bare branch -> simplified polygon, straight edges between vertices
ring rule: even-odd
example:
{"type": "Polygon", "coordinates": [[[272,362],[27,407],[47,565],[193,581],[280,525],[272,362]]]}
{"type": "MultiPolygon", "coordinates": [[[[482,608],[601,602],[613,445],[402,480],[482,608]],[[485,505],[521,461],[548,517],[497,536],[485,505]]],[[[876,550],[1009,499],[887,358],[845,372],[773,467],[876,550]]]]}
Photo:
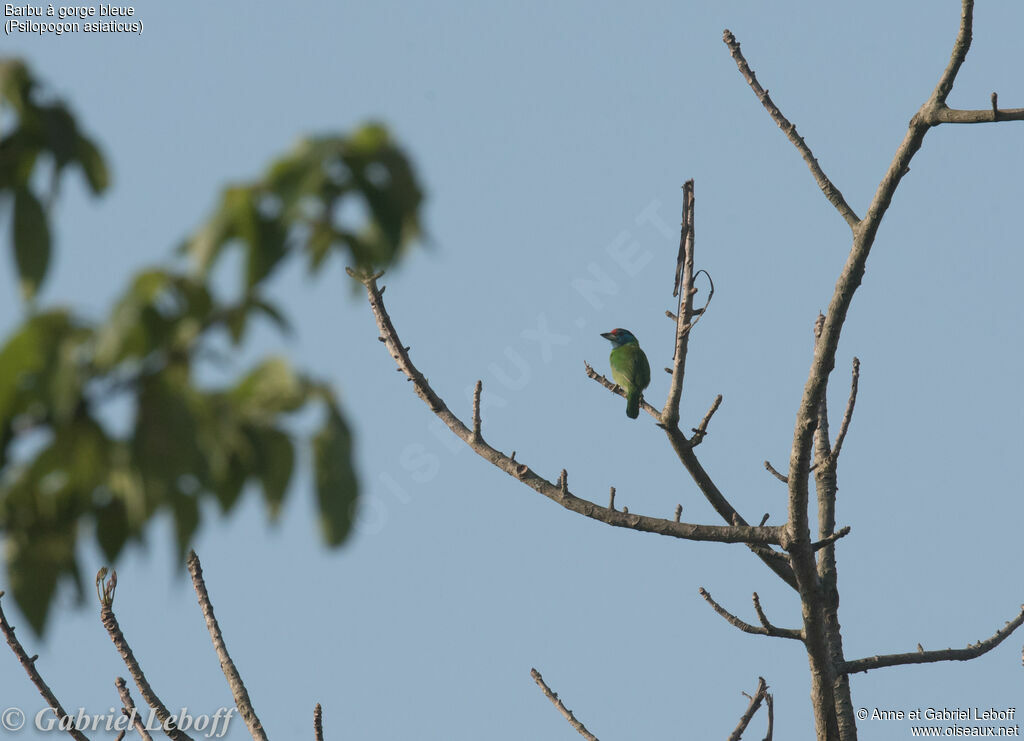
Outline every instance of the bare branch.
{"type": "Polygon", "coordinates": [[[152,741],[152,736],[146,728],[141,718],[136,712],[136,708],[127,687],[125,679],[121,677],[117,677],[115,681],[115,686],[118,691],[122,704],[128,716],[134,719],[133,726],[143,741],[152,741]]]}
{"type": "Polygon", "coordinates": [[[262,725],[253,708],[246,688],[228,652],[208,594],[203,576],[201,564],[194,550],[189,553],[187,564],[198,600],[202,612],[223,672],[227,680],[237,707],[249,730],[252,737],[257,741],[268,741],[262,725]]]}
{"type": "Polygon", "coordinates": [[[315,741],[324,741],[322,722],[322,709],[320,703],[317,703],[314,710],[314,723],[315,741]]]}
{"type": "Polygon", "coordinates": [[[484,441],[474,439],[472,431],[450,410],[411,361],[408,351],[401,342],[384,305],[377,279],[379,275],[361,275],[350,269],[349,274],[363,282],[381,335],[398,368],[412,383],[417,394],[455,435],[461,439],[475,452],[490,463],[566,509],[613,526],[691,540],[753,544],[758,546],[781,545],[780,537],[781,527],[752,527],[745,524],[728,526],[700,525],[627,513],[625,508],[618,512],[573,495],[564,481],[554,483],[538,475],[526,465],[507,456],[484,441]]]}
{"type": "Polygon", "coordinates": [[[693,297],[695,290],[693,285],[694,255],[694,182],[691,178],[684,185],[680,241],[673,296],[679,296],[671,382],[668,395],[659,420],[667,427],[676,427],[679,417],[679,407],[683,384],[690,326],[693,315],[693,297]]]}
{"type": "Polygon", "coordinates": [[[767,91],[762,87],[740,51],[740,44],[727,28],[723,33],[723,40],[726,44],[741,73],[768,113],[797,149],[808,166],[815,180],[825,196],[829,200],[852,229],[856,229],[859,223],[858,217],[847,203],[839,190],[825,174],[809,147],[797,131],[795,125],[786,118],[772,100],[767,91]]]}
{"type": "Polygon", "coordinates": [[[772,624],[768,619],[761,606],[758,593],[754,592],[752,598],[755,611],[762,626],[768,632],[765,634],[777,637],[783,637],[801,640],[804,638],[801,630],[793,629],[780,628],[772,624]]]}
{"type": "MultiPolygon", "coordinates": [[[[104,584],[103,595],[109,594],[109,599],[101,598],[101,620],[127,667],[143,698],[154,711],[167,735],[175,741],[192,741],[191,737],[176,727],[169,711],[151,687],[120,628],[112,609],[112,590],[104,584]]],[[[111,581],[116,584],[116,573],[111,572],[111,581]]],[[[102,568],[100,574],[105,574],[106,570],[102,568]]],[[[103,580],[98,577],[98,586],[103,580]]]]}
{"type": "MultiPolygon", "coordinates": [[[[63,707],[39,673],[35,665],[38,656],[29,656],[15,635],[15,629],[9,623],[0,606],[0,630],[3,634],[8,644],[43,698],[56,714],[58,720],[63,722],[65,718],[74,718],[67,714],[63,707]]],[[[88,741],[88,737],[76,729],[73,722],[70,722],[68,732],[71,736],[79,741],[88,741]]],[[[0,590],[0,598],[4,597],[4,592],[0,590]]]]}
{"type": "Polygon", "coordinates": [[[828,545],[849,534],[851,530],[850,526],[846,526],[822,539],[811,544],[812,551],[816,551],[820,550],[828,545]]]}
{"type": "Polygon", "coordinates": [[[478,380],[475,387],[473,401],[473,436],[475,440],[481,440],[481,427],[480,404],[482,389],[482,381],[478,380]]]}
{"type": "Polygon", "coordinates": [[[834,465],[837,461],[851,421],[856,401],[859,380],[860,362],[858,358],[854,357],[852,367],[852,376],[850,393],[847,404],[834,445],[829,458],[829,464],[834,465]]]}
{"type": "Polygon", "coordinates": [[[937,106],[944,106],[953,86],[956,76],[968,53],[972,39],[974,0],[962,0],[962,8],[961,19],[957,37],[954,44],[949,63],[943,72],[930,98],[937,106]]]}
{"type": "Polygon", "coordinates": [[[945,124],[964,124],[987,123],[1006,121],[1019,121],[1024,120],[1024,108],[994,110],[990,109],[974,110],[965,110],[946,108],[942,108],[926,118],[926,122],[932,125],[945,124]]]}
{"type": "Polygon", "coordinates": [[[616,490],[613,485],[610,489],[609,502],[608,509],[614,511],[615,509],[615,498],[616,490]]]}
{"type": "MultiPolygon", "coordinates": [[[[748,707],[741,718],[737,726],[728,738],[728,741],[739,741],[744,732],[763,701],[768,697],[767,691],[768,687],[764,679],[759,677],[758,686],[754,696],[750,697],[750,701],[748,707]]],[[[769,723],[769,739],[771,734],[771,723],[769,723]]]]}
{"type": "Polygon", "coordinates": [[[768,719],[768,723],[765,736],[763,741],[772,741],[773,736],[774,714],[773,696],[771,693],[767,693],[765,698],[767,707],[768,719]]]}
{"type": "Polygon", "coordinates": [[[788,477],[776,470],[768,460],[763,461],[766,470],[776,478],[784,484],[788,484],[788,477]]]}
{"type": "MultiPolygon", "coordinates": [[[[746,622],[731,613],[717,603],[702,586],[698,592],[718,614],[735,627],[746,633],[799,640],[803,639],[802,632],[798,630],[778,628],[768,623],[766,619],[762,619],[762,627],[757,627],[746,622]]],[[[759,618],[763,617],[763,613],[759,612],[759,618]]]]}
{"type": "Polygon", "coordinates": [[[707,433],[707,428],[711,419],[721,405],[723,398],[719,393],[716,397],[708,411],[703,418],[697,428],[692,428],[693,435],[691,438],[691,446],[697,446],[702,442],[707,433]]]}
{"type": "Polygon", "coordinates": [[[547,698],[553,703],[558,710],[578,733],[589,741],[599,741],[596,737],[588,731],[585,727],[564,704],[559,698],[557,693],[553,692],[544,681],[540,673],[535,668],[531,668],[531,675],[547,698]]]}
{"type": "Polygon", "coordinates": [[[966,661],[979,657],[997,646],[1017,629],[1024,621],[1024,604],[1020,613],[988,639],[971,644],[964,648],[927,651],[922,651],[919,646],[918,651],[899,654],[881,655],[844,662],[838,669],[839,673],[849,674],[867,671],[884,667],[945,661],[966,661]]]}

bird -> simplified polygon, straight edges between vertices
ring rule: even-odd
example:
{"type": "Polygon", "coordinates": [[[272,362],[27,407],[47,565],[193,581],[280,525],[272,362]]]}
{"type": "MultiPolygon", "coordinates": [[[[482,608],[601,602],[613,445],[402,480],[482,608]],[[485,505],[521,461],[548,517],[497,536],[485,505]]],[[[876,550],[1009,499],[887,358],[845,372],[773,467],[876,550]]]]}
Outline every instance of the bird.
{"type": "Polygon", "coordinates": [[[638,417],[642,392],[650,384],[650,368],[648,360],[634,335],[626,329],[617,328],[600,335],[614,344],[609,357],[613,380],[625,391],[627,400],[626,416],[634,420],[638,417]]]}

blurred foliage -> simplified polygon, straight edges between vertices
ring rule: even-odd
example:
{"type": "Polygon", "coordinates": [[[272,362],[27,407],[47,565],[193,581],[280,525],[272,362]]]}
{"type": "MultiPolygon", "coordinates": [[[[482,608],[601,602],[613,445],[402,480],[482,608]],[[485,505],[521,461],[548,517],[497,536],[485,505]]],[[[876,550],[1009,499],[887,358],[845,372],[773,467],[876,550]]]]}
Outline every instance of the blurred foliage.
{"type": "Polygon", "coordinates": [[[87,321],[67,307],[40,309],[33,298],[47,270],[50,252],[49,213],[31,187],[49,175],[51,201],[66,164],[78,164],[96,194],[108,185],[107,164],[62,104],[37,102],[38,86],[20,61],[0,61],[1,121],[10,124],[0,144],[0,198],[11,200],[12,241],[26,306],[26,319],[0,344],[0,519],[10,591],[36,631],[41,632],[60,581],[71,581],[82,592],[78,561],[80,538],[93,538],[107,559],[114,562],[129,541],[144,539],[147,524],[159,513],[172,518],[180,558],[186,553],[208,501],[229,513],[248,484],[260,488],[271,520],[279,515],[297,460],[297,442],[288,427],[291,415],[317,406],[322,421],[310,444],[323,539],[330,545],[342,544],[351,529],[358,493],[349,426],[332,390],[279,357],[268,357],[226,385],[214,389],[196,383],[197,370],[221,358],[216,345],[241,346],[252,317],[262,316],[288,332],[287,316],[260,292],[274,268],[291,254],[305,254],[311,271],[318,270],[333,249],[361,268],[393,264],[419,234],[418,212],[423,197],[410,163],[382,125],[369,124],[346,136],[311,137],[274,163],[258,181],[226,187],[210,218],[181,246],[193,269],[154,268],[136,274],[103,321],[87,321]],[[220,254],[237,246],[244,254],[241,296],[229,302],[218,298],[209,273],[220,254]],[[119,401],[131,409],[126,434],[113,434],[111,406],[119,401]]]}
{"type": "Polygon", "coordinates": [[[22,293],[27,300],[33,297],[46,276],[51,257],[51,236],[45,206],[55,199],[63,171],[71,164],[81,169],[93,194],[100,194],[108,187],[109,177],[103,157],[94,143],[79,132],[77,124],[69,110],[60,102],[46,102],[39,86],[20,60],[0,60],[0,109],[5,115],[12,114],[13,122],[0,130],[0,201],[12,202],[12,245],[22,293]],[[40,180],[48,188],[45,197],[40,195],[40,180]]]}

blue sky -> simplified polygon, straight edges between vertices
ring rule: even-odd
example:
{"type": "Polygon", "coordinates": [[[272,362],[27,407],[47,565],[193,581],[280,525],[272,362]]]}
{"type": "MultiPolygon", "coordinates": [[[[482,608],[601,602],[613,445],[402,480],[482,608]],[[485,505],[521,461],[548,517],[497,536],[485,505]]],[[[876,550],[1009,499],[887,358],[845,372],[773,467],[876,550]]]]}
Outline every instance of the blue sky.
{"type": "MultiPolygon", "coordinates": [[[[849,245],[848,230],[739,75],[720,37],[724,27],[735,32],[751,65],[857,212],[862,214],[915,109],[927,98],[947,61],[959,18],[959,2],[835,4],[536,2],[514,4],[297,2],[257,2],[146,4],[135,7],[143,35],[9,36],[3,53],[24,56],[103,145],[115,175],[111,193],[97,202],[69,180],[58,205],[56,263],[42,298],[100,316],[135,268],[161,261],[208,212],[226,181],[253,176],[304,133],[345,130],[370,117],[389,123],[413,157],[429,193],[425,220],[433,241],[386,277],[388,308],[415,361],[452,408],[469,415],[468,391],[479,377],[491,399],[482,424],[488,441],[551,478],[567,467],[574,492],[603,503],[611,484],[630,511],[669,517],[679,502],[688,521],[717,522],[651,420],[627,421],[622,402],[584,377],[583,360],[605,372],[609,347],[598,333],[620,325],[636,333],[656,370],[647,396],[660,406],[667,391],[673,325],[668,321],[682,181],[696,179],[697,264],[715,277],[716,299],[691,340],[683,414],[694,425],[718,392],[725,400],[699,453],[720,487],[748,520],[785,517],[785,489],[762,470],[765,457],[784,467],[810,358],[812,321],[826,306],[849,245]],[[594,304],[576,288],[596,268],[615,285],[594,304]],[[542,326],[563,338],[547,352],[532,337],[542,326]],[[614,259],[623,244],[636,253],[635,271],[614,259]],[[673,226],[667,235],[642,214],[654,213],[673,226]]],[[[798,627],[800,603],[742,546],[688,543],[605,527],[562,510],[455,444],[397,373],[378,341],[370,312],[336,260],[314,281],[297,265],[280,271],[273,289],[300,331],[289,341],[263,331],[238,361],[276,350],[335,383],[355,428],[365,507],[359,533],[337,552],[320,546],[308,470],[296,478],[281,523],[269,528],[256,491],[226,520],[211,512],[195,543],[228,645],[271,737],[308,735],[314,703],[323,703],[328,738],[576,738],[529,678],[534,666],[600,739],[727,736],[761,675],[773,687],[778,738],[812,734],[807,661],[798,643],[740,634],[703,604],[698,587],[749,620],[754,590],[775,624],[798,627]]],[[[933,129],[886,216],[843,335],[831,388],[834,419],[842,413],[852,355],[862,360],[859,402],[840,466],[839,524],[854,528],[837,548],[847,657],[962,645],[992,635],[1024,602],[1018,531],[1024,509],[1018,470],[1022,402],[1020,201],[1021,123],[933,129]]],[[[174,563],[170,523],[162,522],[119,562],[118,618],[157,691],[169,706],[211,713],[231,700],[183,568],[174,563]]],[[[854,705],[871,709],[1011,707],[1020,701],[1021,636],[973,662],[886,669],[853,678],[854,705]]],[[[91,604],[83,608],[66,592],[45,643],[19,632],[64,706],[105,713],[116,701],[113,677],[126,674],[91,604]]],[[[979,3],[971,52],[949,101],[953,107],[985,108],[994,89],[1005,107],[1024,105],[1018,58],[1024,5],[979,3]]],[[[0,706],[36,711],[43,705],[12,656],[0,660],[0,706]]],[[[0,261],[0,329],[6,334],[21,318],[10,260],[0,261]]],[[[864,721],[861,739],[909,735],[907,721],[864,721]]],[[[247,737],[236,721],[229,738],[247,737]]]]}

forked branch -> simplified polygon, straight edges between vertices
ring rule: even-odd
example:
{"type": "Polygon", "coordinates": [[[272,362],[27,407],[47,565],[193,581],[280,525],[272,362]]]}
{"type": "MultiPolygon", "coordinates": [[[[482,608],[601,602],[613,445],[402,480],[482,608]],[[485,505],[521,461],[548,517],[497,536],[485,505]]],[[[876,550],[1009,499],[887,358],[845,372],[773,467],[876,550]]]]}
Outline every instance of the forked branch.
{"type": "Polygon", "coordinates": [[[399,369],[411,382],[416,393],[455,435],[461,439],[475,452],[490,463],[566,509],[613,526],[654,533],[689,540],[740,543],[756,546],[781,545],[782,527],[753,527],[745,524],[719,525],[701,525],[634,514],[605,507],[573,495],[564,479],[555,483],[537,474],[526,465],[499,451],[477,436],[451,411],[412,362],[408,350],[402,343],[385,307],[377,280],[381,274],[358,274],[350,269],[349,274],[363,283],[381,336],[399,369]]]}
{"type": "Polygon", "coordinates": [[[753,696],[749,696],[750,702],[739,723],[727,740],[730,741],[739,741],[742,735],[759,708],[762,701],[766,701],[768,708],[768,726],[764,741],[771,741],[773,734],[773,711],[772,696],[767,692],[768,686],[763,678],[759,676],[758,688],[753,696]]]}
{"type": "Polygon", "coordinates": [[[762,610],[755,592],[755,607],[762,625],[758,627],[744,621],[727,610],[714,600],[702,586],[698,592],[712,608],[718,614],[735,627],[748,634],[761,635],[799,640],[803,640],[802,631],[793,629],[779,628],[769,623],[762,610]]]}

